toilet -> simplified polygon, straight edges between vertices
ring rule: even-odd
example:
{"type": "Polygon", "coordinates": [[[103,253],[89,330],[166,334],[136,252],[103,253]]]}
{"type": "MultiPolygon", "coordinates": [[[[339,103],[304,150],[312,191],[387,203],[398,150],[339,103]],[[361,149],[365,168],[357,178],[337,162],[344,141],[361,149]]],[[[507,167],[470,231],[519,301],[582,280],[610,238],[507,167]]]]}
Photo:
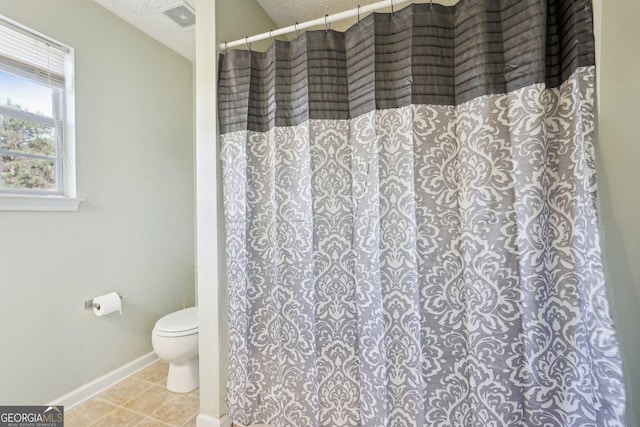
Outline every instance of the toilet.
{"type": "Polygon", "coordinates": [[[180,393],[186,393],[194,390],[199,387],[198,342],[198,329],[197,307],[191,307],[168,314],[157,321],[152,332],[152,346],[159,358],[169,362],[169,369],[166,386],[169,391],[180,393]]]}

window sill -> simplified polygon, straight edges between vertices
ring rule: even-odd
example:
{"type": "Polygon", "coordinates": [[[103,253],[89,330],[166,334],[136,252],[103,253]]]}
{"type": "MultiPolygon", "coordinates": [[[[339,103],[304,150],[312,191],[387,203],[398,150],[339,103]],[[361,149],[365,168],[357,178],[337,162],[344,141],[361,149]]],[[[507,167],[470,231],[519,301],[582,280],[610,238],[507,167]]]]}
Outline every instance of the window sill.
{"type": "Polygon", "coordinates": [[[9,195],[0,195],[0,211],[77,211],[80,204],[85,199],[57,196],[43,196],[9,195]]]}

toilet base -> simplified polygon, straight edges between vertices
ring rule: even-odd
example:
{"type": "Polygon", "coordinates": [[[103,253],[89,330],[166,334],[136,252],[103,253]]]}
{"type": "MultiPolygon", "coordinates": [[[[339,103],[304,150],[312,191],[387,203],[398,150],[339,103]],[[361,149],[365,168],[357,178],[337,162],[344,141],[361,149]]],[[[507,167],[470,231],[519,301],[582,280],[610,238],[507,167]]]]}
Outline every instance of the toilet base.
{"type": "Polygon", "coordinates": [[[190,360],[182,363],[170,363],[166,386],[168,390],[177,393],[187,393],[199,388],[199,360],[197,356],[196,358],[190,360]]]}

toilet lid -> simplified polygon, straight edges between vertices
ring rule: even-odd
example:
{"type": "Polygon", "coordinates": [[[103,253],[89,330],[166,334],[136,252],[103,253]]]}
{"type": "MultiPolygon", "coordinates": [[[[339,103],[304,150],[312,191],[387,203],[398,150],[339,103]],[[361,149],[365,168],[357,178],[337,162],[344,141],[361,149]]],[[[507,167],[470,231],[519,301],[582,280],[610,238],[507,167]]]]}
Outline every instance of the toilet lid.
{"type": "Polygon", "coordinates": [[[156,331],[159,332],[171,333],[186,332],[192,333],[198,329],[197,307],[191,307],[186,309],[180,310],[166,315],[157,321],[155,327],[156,331]]]}

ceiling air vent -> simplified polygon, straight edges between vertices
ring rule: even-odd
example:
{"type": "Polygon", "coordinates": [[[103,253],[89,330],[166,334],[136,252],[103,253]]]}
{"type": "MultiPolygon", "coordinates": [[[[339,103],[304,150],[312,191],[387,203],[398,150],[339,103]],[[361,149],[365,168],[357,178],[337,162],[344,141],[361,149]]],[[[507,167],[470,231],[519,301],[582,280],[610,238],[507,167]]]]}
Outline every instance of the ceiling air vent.
{"type": "Polygon", "coordinates": [[[195,12],[187,3],[183,3],[178,5],[175,5],[163,11],[163,14],[168,17],[176,23],[183,28],[187,28],[195,25],[195,12]]]}

